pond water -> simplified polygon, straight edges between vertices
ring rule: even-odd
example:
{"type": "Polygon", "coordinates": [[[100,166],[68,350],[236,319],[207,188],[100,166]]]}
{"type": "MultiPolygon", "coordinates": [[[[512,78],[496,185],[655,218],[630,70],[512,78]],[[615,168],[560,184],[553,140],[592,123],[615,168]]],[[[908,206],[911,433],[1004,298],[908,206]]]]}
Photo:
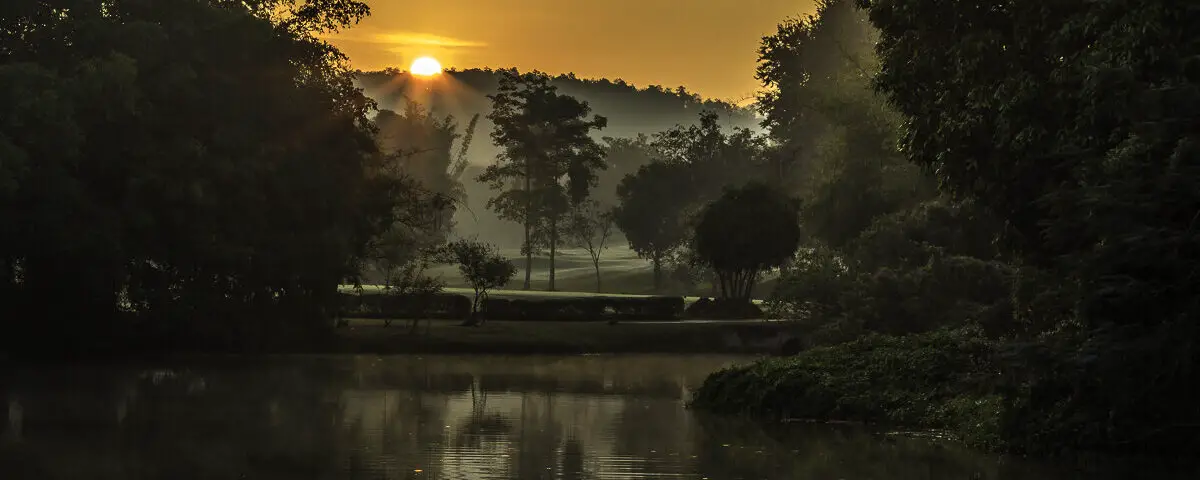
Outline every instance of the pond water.
{"type": "Polygon", "coordinates": [[[480,479],[846,479],[1018,479],[1197,478],[1149,471],[1130,465],[1052,465],[973,452],[954,444],[847,427],[816,425],[760,425],[753,422],[702,415],[684,408],[688,390],[697,386],[708,372],[745,358],[713,356],[624,356],[547,357],[452,356],[207,358],[129,365],[20,368],[0,373],[0,479],[480,479]]]}

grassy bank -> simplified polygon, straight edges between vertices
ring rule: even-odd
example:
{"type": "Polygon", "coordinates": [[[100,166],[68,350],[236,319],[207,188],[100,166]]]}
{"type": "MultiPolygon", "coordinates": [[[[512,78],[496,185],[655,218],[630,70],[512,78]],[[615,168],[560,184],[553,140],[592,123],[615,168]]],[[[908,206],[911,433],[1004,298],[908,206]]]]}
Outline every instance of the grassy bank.
{"type": "Polygon", "coordinates": [[[836,346],[816,348],[791,357],[767,358],[751,364],[732,367],[712,374],[695,393],[692,403],[694,407],[725,414],[743,414],[774,420],[804,419],[808,420],[866,422],[903,427],[947,430],[973,445],[989,448],[1001,447],[1000,430],[1002,411],[998,397],[990,393],[996,378],[995,347],[974,330],[966,329],[902,337],[874,336],[836,346]]]}
{"type": "Polygon", "coordinates": [[[684,322],[620,323],[613,325],[603,322],[489,322],[477,327],[464,327],[455,321],[436,320],[429,322],[422,321],[415,331],[410,331],[405,322],[396,322],[386,328],[377,320],[352,319],[348,325],[338,329],[333,349],[339,353],[399,354],[404,353],[482,353],[559,354],[614,353],[773,353],[778,349],[780,334],[792,331],[790,325],[778,322],[725,322],[703,323],[684,322]]]}

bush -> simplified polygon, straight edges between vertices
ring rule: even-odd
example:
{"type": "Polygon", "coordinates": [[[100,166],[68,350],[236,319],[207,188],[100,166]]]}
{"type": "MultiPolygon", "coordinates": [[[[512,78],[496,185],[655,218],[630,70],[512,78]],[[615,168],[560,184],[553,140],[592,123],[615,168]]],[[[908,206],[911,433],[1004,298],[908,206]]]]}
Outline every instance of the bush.
{"type": "Polygon", "coordinates": [[[753,303],[747,300],[718,298],[718,299],[701,298],[686,309],[686,313],[689,318],[712,320],[719,319],[742,320],[759,319],[764,316],[763,310],[753,303]]]}
{"type": "Polygon", "coordinates": [[[427,294],[381,294],[359,295],[342,293],[341,298],[341,316],[346,317],[392,319],[464,319],[470,316],[471,300],[463,295],[445,293],[427,294]]]}
{"type": "Polygon", "coordinates": [[[671,320],[679,318],[683,312],[684,302],[682,297],[592,297],[536,299],[501,298],[488,298],[483,303],[483,315],[490,320],[563,321],[585,321],[611,319],[628,320],[671,320]]]}
{"type": "Polygon", "coordinates": [[[948,428],[960,432],[970,432],[973,438],[985,439],[995,431],[1001,414],[990,391],[996,380],[995,347],[978,328],[962,328],[901,337],[872,335],[859,340],[830,347],[818,347],[790,357],[764,359],[751,364],[732,367],[710,375],[694,394],[691,405],[718,413],[741,413],[773,419],[792,418],[853,421],[934,428],[948,428]]]}

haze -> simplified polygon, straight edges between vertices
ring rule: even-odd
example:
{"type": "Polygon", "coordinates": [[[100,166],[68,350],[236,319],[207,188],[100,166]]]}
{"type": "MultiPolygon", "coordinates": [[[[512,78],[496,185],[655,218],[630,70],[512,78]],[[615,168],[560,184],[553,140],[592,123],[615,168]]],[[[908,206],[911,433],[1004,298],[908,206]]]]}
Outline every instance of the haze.
{"type": "Polygon", "coordinates": [[[553,74],[572,72],[583,78],[621,78],[640,86],[655,84],[684,87],[710,98],[745,100],[761,87],[753,77],[760,38],[773,33],[782,18],[811,14],[815,9],[813,0],[781,0],[682,2],[667,0],[614,0],[603,2],[568,2],[553,0],[513,0],[502,2],[451,0],[438,2],[369,2],[373,14],[358,26],[333,36],[330,41],[351,57],[353,66],[363,70],[377,70],[392,66],[405,69],[413,59],[423,55],[434,56],[446,66],[460,69],[482,67],[515,67],[522,70],[538,69],[553,74]]]}

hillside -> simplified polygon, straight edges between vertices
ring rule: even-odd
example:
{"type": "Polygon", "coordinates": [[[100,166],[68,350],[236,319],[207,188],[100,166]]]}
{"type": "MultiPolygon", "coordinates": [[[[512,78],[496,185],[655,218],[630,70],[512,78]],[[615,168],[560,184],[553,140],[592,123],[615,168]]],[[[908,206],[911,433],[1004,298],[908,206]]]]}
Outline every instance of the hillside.
{"type": "MultiPolygon", "coordinates": [[[[561,92],[588,102],[596,114],[608,117],[608,127],[598,133],[598,137],[633,137],[639,134],[653,134],[680,124],[693,124],[702,110],[717,111],[726,127],[759,128],[752,109],[717,100],[704,99],[680,87],[672,89],[654,85],[642,89],[619,79],[582,79],[572,75],[561,75],[553,78],[552,84],[561,92]]],[[[416,101],[440,116],[451,115],[463,126],[477,113],[484,117],[490,111],[491,101],[486,96],[495,93],[498,82],[497,71],[488,69],[448,70],[442,75],[433,79],[414,77],[397,70],[358,72],[359,86],[384,109],[402,110],[407,101],[416,101]]],[[[485,206],[492,193],[486,186],[473,181],[483,167],[492,162],[497,152],[489,137],[493,124],[481,116],[468,156],[472,165],[464,173],[462,180],[468,196],[466,208],[460,208],[455,217],[459,235],[475,235],[503,246],[518,246],[521,235],[518,225],[497,219],[485,206]]],[[[615,189],[617,180],[606,175],[604,183],[596,188],[610,191],[615,189]]]]}

